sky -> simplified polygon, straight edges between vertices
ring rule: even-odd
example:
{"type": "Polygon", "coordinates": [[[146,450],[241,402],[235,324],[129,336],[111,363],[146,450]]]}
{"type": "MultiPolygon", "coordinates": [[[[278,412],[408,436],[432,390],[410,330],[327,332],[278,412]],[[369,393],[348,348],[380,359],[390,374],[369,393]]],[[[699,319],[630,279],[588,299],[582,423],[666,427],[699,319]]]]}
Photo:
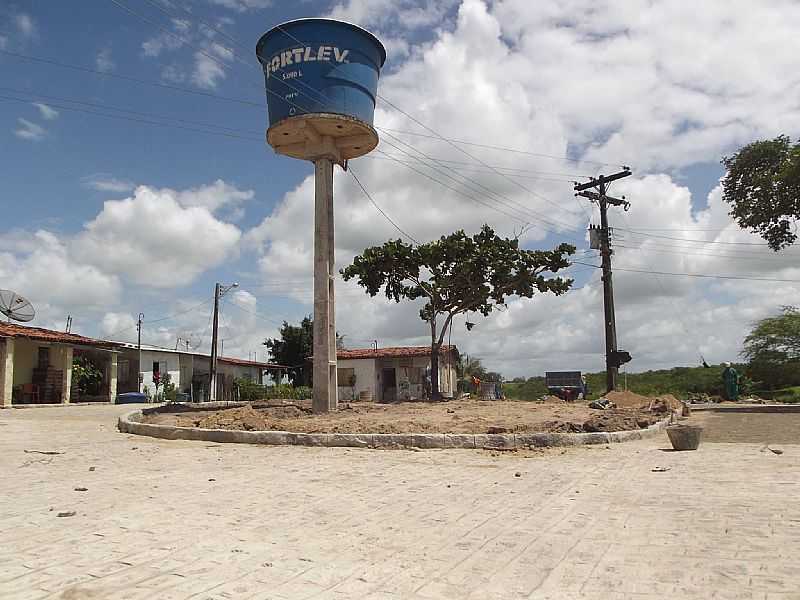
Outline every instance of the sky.
{"type": "MultiPolygon", "coordinates": [[[[598,221],[597,207],[573,195],[573,182],[630,166],[634,175],[612,185],[610,194],[628,198],[631,210],[612,209],[618,345],[632,354],[630,372],[736,359],[753,322],[799,301],[800,251],[796,246],[774,254],[759,237],[737,228],[722,199],[720,159],[748,142],[783,134],[800,138],[799,3],[789,0],[708,0],[700,4],[638,0],[441,0],[352,0],[284,2],[277,0],[87,0],[75,4],[12,0],[0,4],[0,287],[26,295],[38,310],[33,325],[61,330],[71,315],[73,332],[122,341],[136,340],[136,315],[144,313],[142,342],[173,348],[179,338],[208,353],[214,283],[240,283],[223,297],[220,332],[225,356],[265,358],[264,338],[276,336],[280,324],[312,313],[313,164],[276,155],[265,143],[266,100],[254,46],[263,32],[294,17],[331,16],[365,26],[384,42],[389,57],[381,75],[375,119],[382,140],[376,151],[349,164],[377,205],[402,229],[423,242],[461,229],[474,234],[486,222],[503,236],[519,235],[524,248],[552,248],[565,241],[576,245],[573,291],[559,297],[514,298],[487,319],[474,313],[454,320],[451,343],[508,377],[538,375],[547,370],[603,370],[604,350],[599,259],[589,248],[586,227],[598,221]]],[[[348,347],[422,345],[431,341],[417,305],[368,297],[356,284],[337,279],[337,329],[348,347]]],[[[350,172],[335,172],[336,264],[340,269],[367,247],[401,236],[355,183],[350,172]]]]}

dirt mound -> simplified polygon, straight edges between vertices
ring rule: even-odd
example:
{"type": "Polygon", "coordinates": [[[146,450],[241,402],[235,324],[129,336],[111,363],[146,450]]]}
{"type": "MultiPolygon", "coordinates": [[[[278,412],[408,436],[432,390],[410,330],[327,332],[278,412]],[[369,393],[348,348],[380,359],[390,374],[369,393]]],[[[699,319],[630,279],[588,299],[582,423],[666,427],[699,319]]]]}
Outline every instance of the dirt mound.
{"type": "Polygon", "coordinates": [[[342,405],[338,411],[322,415],[313,415],[307,407],[296,405],[270,405],[256,404],[224,409],[205,409],[201,406],[165,408],[147,416],[145,422],[151,423],[203,428],[253,431],[276,430],[309,433],[532,433],[540,432],[571,433],[626,430],[643,428],[661,418],[659,413],[643,409],[621,408],[598,411],[582,403],[536,403],[517,401],[504,402],[464,400],[441,403],[418,403],[342,405]]]}
{"type": "Polygon", "coordinates": [[[613,391],[606,394],[604,397],[614,403],[619,408],[642,408],[647,409],[652,401],[652,398],[634,393],[630,391],[613,391]]]}
{"type": "Polygon", "coordinates": [[[289,419],[295,419],[305,416],[307,412],[297,407],[292,406],[282,407],[256,408],[250,405],[244,407],[207,412],[190,416],[181,415],[177,416],[178,425],[211,429],[222,429],[256,431],[275,429],[280,429],[280,424],[289,419]]]}
{"type": "Polygon", "coordinates": [[[670,394],[653,397],[644,396],[630,391],[614,391],[606,394],[605,398],[611,401],[619,408],[625,408],[645,410],[660,414],[665,414],[672,411],[682,412],[684,406],[682,402],[670,394]]]}
{"type": "Polygon", "coordinates": [[[611,409],[600,412],[595,416],[584,422],[582,427],[584,432],[608,432],[630,430],[643,429],[657,422],[661,417],[656,414],[644,414],[637,411],[611,409]]]}

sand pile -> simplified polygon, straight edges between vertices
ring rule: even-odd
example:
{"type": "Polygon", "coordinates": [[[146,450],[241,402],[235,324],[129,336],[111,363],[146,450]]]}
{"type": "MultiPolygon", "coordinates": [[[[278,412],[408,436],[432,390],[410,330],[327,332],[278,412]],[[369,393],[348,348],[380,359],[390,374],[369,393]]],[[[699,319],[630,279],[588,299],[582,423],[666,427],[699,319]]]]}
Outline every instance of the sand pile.
{"type": "Polygon", "coordinates": [[[598,411],[583,403],[536,403],[517,401],[504,402],[465,400],[439,403],[413,403],[385,404],[363,403],[340,406],[339,410],[324,415],[313,415],[305,406],[293,405],[278,406],[257,404],[223,409],[206,409],[201,406],[167,406],[147,416],[144,422],[191,427],[256,431],[275,430],[311,433],[482,433],[573,432],[615,431],[644,428],[663,417],[660,413],[643,408],[621,408],[598,411]]]}
{"type": "Polygon", "coordinates": [[[630,391],[614,391],[605,395],[605,398],[611,401],[619,408],[624,408],[646,410],[657,413],[666,413],[672,411],[682,412],[684,404],[672,395],[668,394],[655,397],[644,396],[630,391]]]}

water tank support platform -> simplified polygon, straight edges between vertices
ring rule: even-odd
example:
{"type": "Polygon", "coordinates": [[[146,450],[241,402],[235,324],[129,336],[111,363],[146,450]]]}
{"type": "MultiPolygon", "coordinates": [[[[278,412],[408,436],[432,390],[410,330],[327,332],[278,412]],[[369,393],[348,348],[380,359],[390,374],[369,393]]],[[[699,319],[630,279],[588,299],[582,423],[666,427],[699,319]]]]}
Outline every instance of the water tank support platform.
{"type": "Polygon", "coordinates": [[[267,141],[277,153],[295,158],[313,161],[320,158],[329,158],[341,165],[343,161],[359,157],[373,150],[378,144],[379,138],[374,128],[361,120],[346,116],[329,113],[314,113],[289,117],[275,124],[267,130],[267,141]]]}

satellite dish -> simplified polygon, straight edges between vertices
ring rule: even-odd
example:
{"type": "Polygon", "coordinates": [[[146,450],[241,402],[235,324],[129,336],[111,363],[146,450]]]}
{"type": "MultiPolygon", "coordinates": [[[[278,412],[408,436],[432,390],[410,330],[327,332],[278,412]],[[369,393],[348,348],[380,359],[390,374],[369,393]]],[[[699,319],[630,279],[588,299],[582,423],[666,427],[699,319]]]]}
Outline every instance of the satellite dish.
{"type": "Polygon", "coordinates": [[[0,312],[11,320],[26,322],[31,321],[35,315],[35,311],[30,301],[10,290],[0,290],[0,312]]]}

